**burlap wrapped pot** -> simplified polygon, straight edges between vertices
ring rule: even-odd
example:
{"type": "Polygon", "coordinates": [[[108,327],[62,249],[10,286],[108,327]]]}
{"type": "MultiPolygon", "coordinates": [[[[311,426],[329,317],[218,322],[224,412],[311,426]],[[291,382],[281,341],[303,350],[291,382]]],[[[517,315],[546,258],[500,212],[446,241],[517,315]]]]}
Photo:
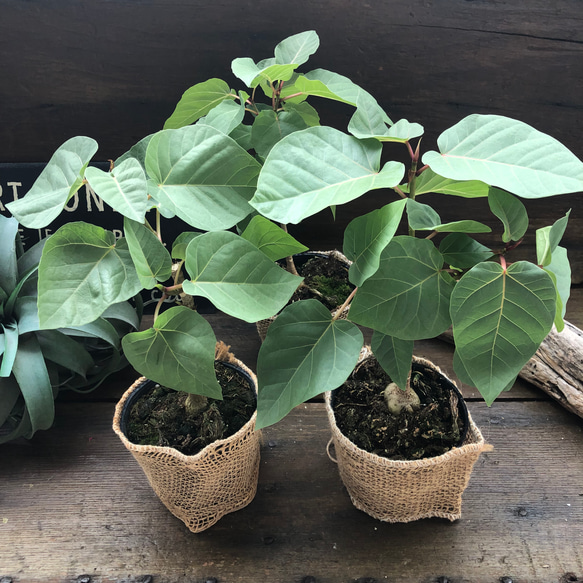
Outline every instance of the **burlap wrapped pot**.
{"type": "MultiPolygon", "coordinates": [[[[332,403],[332,395],[329,391],[325,396],[326,408],[332,433],[329,445],[334,445],[336,459],[332,458],[338,465],[340,476],[355,507],[382,521],[391,522],[409,522],[424,518],[439,517],[454,521],[461,517],[462,494],[468,484],[473,466],[482,452],[491,450],[492,446],[487,444],[468,412],[469,427],[463,443],[440,456],[411,461],[396,461],[370,453],[356,446],[341,432],[336,424],[332,403]]],[[[435,369],[453,384],[435,365],[425,359],[415,358],[417,362],[435,369]]],[[[371,358],[370,351],[364,358],[371,358]]]]}
{"type": "MultiPolygon", "coordinates": [[[[224,515],[243,508],[251,502],[256,494],[260,456],[260,432],[254,430],[257,413],[236,433],[227,438],[215,441],[195,455],[187,456],[170,447],[139,445],[130,442],[121,429],[121,419],[127,399],[147,380],[142,376],[128,389],[116,406],[113,427],[115,432],[140,465],[155,493],[172,514],[184,522],[192,532],[201,532],[214,524],[224,515]]],[[[254,373],[224,349],[216,358],[241,368],[249,377],[257,391],[257,381],[254,373]]]]}
{"type": "MultiPolygon", "coordinates": [[[[342,253],[336,250],[330,251],[310,251],[300,254],[300,256],[327,256],[336,258],[348,267],[353,263],[345,257],[342,253]]],[[[270,325],[276,319],[277,315],[275,315],[270,318],[258,321],[256,325],[258,333],[262,342],[264,341],[270,325]]],[[[349,308],[347,305],[342,311],[339,318],[346,320],[349,308]]],[[[342,306],[337,306],[337,309],[331,311],[332,315],[335,315],[337,310],[342,306]]]]}

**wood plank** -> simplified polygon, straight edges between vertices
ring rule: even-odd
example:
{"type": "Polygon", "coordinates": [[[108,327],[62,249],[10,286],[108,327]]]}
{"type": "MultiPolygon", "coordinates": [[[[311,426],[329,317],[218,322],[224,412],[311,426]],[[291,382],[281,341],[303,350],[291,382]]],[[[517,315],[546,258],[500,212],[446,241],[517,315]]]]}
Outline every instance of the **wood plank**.
{"type": "Polygon", "coordinates": [[[372,580],[429,583],[443,576],[453,583],[485,583],[505,577],[534,583],[557,581],[568,572],[583,578],[583,468],[580,457],[583,439],[581,421],[553,403],[497,402],[491,409],[480,403],[470,403],[471,412],[495,451],[481,456],[464,497],[463,518],[455,523],[433,519],[398,525],[380,523],[354,508],[340,482],[336,466],[326,457],[325,446],[329,436],[322,403],[297,407],[285,421],[265,430],[258,495],[247,508],[226,517],[206,532],[194,536],[162,506],[149,487],[139,467],[110,430],[113,404],[96,403],[92,408],[73,403],[62,405],[56,427],[35,437],[31,442],[14,442],[0,448],[0,576],[11,577],[17,582],[66,582],[88,573],[94,582],[133,581],[150,574],[155,582],[199,582],[215,577],[219,583],[298,582],[311,575],[317,583],[352,582],[369,576],[372,580]]]}

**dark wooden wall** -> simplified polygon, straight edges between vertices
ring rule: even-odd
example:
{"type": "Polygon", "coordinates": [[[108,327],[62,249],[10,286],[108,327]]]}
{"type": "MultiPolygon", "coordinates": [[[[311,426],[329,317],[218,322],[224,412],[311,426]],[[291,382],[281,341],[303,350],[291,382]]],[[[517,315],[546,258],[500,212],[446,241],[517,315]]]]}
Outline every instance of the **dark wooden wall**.
{"type": "MultiPolygon", "coordinates": [[[[161,128],[185,88],[216,75],[239,87],[229,70],[232,58],[245,55],[258,59],[271,55],[275,44],[285,36],[313,28],[321,37],[321,47],[309,66],[326,68],[346,75],[375,95],[394,120],[404,117],[426,125],[425,148],[434,148],[436,135],[469,113],[494,113],[516,117],[558,138],[583,159],[583,3],[579,0],[301,0],[285,3],[272,0],[101,0],[0,0],[0,162],[46,161],[63,140],[78,134],[93,136],[100,144],[99,159],[115,158],[142,137],[161,128]]],[[[575,194],[530,205],[536,225],[556,220],[565,209],[573,207],[573,218],[566,239],[575,263],[582,249],[583,205],[575,194]]],[[[350,111],[335,107],[330,122],[346,124],[350,111]]],[[[314,223],[306,224],[301,234],[329,243],[321,229],[313,236],[314,223]]],[[[345,225],[354,212],[349,205],[339,214],[338,227],[345,225]]],[[[574,281],[583,281],[582,267],[574,281]]],[[[369,200],[374,207],[378,196],[369,200]]]]}

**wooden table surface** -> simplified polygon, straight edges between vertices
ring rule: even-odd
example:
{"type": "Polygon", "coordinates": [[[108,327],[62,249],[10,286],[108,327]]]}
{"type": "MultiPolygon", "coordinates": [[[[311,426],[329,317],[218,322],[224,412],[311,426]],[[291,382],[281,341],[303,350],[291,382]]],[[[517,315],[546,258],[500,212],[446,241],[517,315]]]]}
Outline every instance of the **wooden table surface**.
{"type": "MultiPolygon", "coordinates": [[[[391,582],[434,583],[541,583],[583,581],[583,419],[567,412],[541,392],[522,381],[489,408],[470,388],[462,387],[471,413],[494,450],[481,456],[463,498],[462,518],[454,523],[440,519],[427,519],[408,524],[384,524],[353,508],[334,465],[325,452],[329,431],[322,402],[311,402],[296,408],[284,421],[264,430],[259,487],[251,505],[225,517],[208,531],[194,535],[164,508],[149,486],[141,470],[110,428],[116,400],[135,377],[131,370],[125,370],[108,385],[87,396],[58,399],[56,425],[29,441],[21,440],[0,446],[0,583],[40,582],[245,583],[375,583],[391,582]]],[[[255,365],[259,341],[253,325],[236,322],[220,313],[207,316],[217,333],[252,369],[255,365]]],[[[418,343],[417,352],[437,361],[451,375],[452,348],[441,341],[418,343]]],[[[582,326],[583,295],[577,289],[568,316],[575,325],[582,326]]]]}

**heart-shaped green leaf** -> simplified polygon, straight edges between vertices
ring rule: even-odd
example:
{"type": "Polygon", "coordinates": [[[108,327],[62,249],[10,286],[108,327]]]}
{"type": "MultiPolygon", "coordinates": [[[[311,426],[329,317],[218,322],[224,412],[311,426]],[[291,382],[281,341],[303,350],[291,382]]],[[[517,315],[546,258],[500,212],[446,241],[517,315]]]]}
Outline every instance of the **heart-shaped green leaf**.
{"type": "Polygon", "coordinates": [[[31,188],[23,198],[10,203],[6,205],[8,209],[19,222],[26,227],[33,229],[43,228],[50,224],[61,212],[67,202],[82,185],[84,170],[98,148],[97,142],[91,138],[79,136],[69,139],[57,149],[31,188]]]}
{"type": "Polygon", "coordinates": [[[372,336],[371,345],[372,350],[380,365],[390,377],[401,389],[405,390],[410,375],[414,345],[414,340],[403,340],[390,336],[375,331],[372,336]]]}
{"type": "Polygon", "coordinates": [[[393,238],[382,253],[378,271],[359,288],[352,302],[348,316],[350,320],[388,335],[407,340],[433,338],[448,328],[451,322],[449,314],[449,300],[455,282],[448,273],[442,271],[443,258],[431,241],[407,236],[399,236],[393,238]]]}
{"type": "Polygon", "coordinates": [[[126,152],[115,161],[114,168],[118,166],[123,162],[129,158],[133,158],[137,160],[145,171],[145,159],[148,145],[150,141],[154,134],[150,134],[141,140],[133,146],[126,152]]]}
{"type": "Polygon", "coordinates": [[[199,314],[185,307],[172,307],[157,317],[152,328],[141,332],[130,333],[123,338],[122,343],[124,353],[131,365],[141,374],[156,382],[173,389],[218,399],[222,399],[222,391],[215,374],[214,365],[216,338],[209,323],[199,314]]]}
{"type": "Polygon", "coordinates": [[[459,269],[463,269],[470,268],[479,263],[487,260],[493,256],[493,252],[487,247],[481,244],[467,235],[462,233],[452,233],[443,239],[439,247],[439,250],[443,257],[445,263],[459,269]]]}
{"type": "Polygon", "coordinates": [[[239,103],[229,100],[224,100],[215,107],[205,116],[198,121],[199,123],[213,127],[219,131],[228,135],[237,127],[242,123],[245,112],[245,102],[239,103]]]}
{"type": "Polygon", "coordinates": [[[240,58],[234,59],[231,66],[233,74],[240,79],[250,88],[255,88],[263,81],[273,84],[276,81],[286,81],[291,78],[298,64],[283,64],[273,63],[271,59],[257,64],[249,57],[240,58]]]}
{"type": "Polygon", "coordinates": [[[275,49],[275,61],[279,64],[293,64],[300,65],[305,63],[312,54],[316,52],[319,46],[319,38],[316,32],[311,30],[296,34],[285,39],[278,44],[275,49]]]}
{"type": "Polygon", "coordinates": [[[164,130],[153,136],[148,147],[146,159],[147,172],[157,183],[158,191],[151,194],[164,204],[165,197],[172,202],[177,216],[193,227],[202,230],[220,230],[230,228],[252,211],[247,201],[252,197],[261,165],[231,138],[209,126],[199,124],[175,130],[164,130]]]}
{"type": "Polygon", "coordinates": [[[501,116],[473,114],[467,117],[438,137],[439,152],[427,152],[423,157],[423,163],[428,165],[440,175],[457,180],[479,180],[525,198],[538,198],[583,190],[583,162],[558,141],[522,122],[501,116]]]}
{"type": "Polygon", "coordinates": [[[227,99],[235,99],[236,95],[232,94],[229,87],[226,82],[216,78],[212,78],[204,82],[195,85],[187,90],[182,96],[173,113],[166,121],[164,125],[164,129],[177,129],[191,124],[195,122],[200,118],[206,115],[215,107],[227,99]]]}
{"type": "Polygon", "coordinates": [[[114,234],[99,227],[81,222],[67,223],[51,236],[45,245],[39,268],[39,317],[42,328],[57,328],[81,325],[91,322],[100,316],[109,305],[127,300],[135,295],[141,290],[141,285],[124,238],[116,240],[114,234]]]}
{"type": "Polygon", "coordinates": [[[311,105],[306,102],[296,103],[290,103],[292,102],[284,104],[285,111],[292,112],[296,113],[301,116],[305,123],[307,127],[312,127],[320,125],[320,120],[318,112],[311,105]]]}
{"type": "Polygon", "coordinates": [[[381,208],[354,219],[350,222],[345,231],[344,236],[343,251],[346,257],[353,262],[349,270],[349,279],[355,286],[359,287],[371,276],[376,272],[379,266],[381,253],[393,237],[400,223],[405,206],[406,200],[402,199],[389,204],[381,208]]]}
{"type": "Polygon", "coordinates": [[[131,220],[126,217],[124,221],[124,230],[129,250],[139,278],[143,288],[147,289],[151,289],[159,282],[163,282],[172,276],[172,260],[167,250],[155,234],[143,224],[131,220]]]}
{"type": "Polygon", "coordinates": [[[140,222],[144,222],[146,212],[149,207],[146,178],[143,168],[137,159],[130,157],[123,161],[110,172],[105,172],[97,168],[91,167],[87,168],[85,174],[91,188],[108,204],[115,210],[130,219],[140,222]]]}
{"type": "Polygon", "coordinates": [[[488,404],[492,403],[504,388],[515,379],[523,366],[528,362],[550,330],[554,320],[556,301],[556,289],[549,275],[535,265],[525,261],[519,261],[504,269],[500,264],[492,262],[481,263],[466,273],[456,285],[451,297],[451,314],[457,355],[465,370],[488,404]]]}
{"type": "Polygon", "coordinates": [[[293,303],[286,307],[271,325],[258,354],[258,407],[257,428],[265,427],[280,420],[297,405],[323,392],[334,389],[344,382],[356,365],[363,342],[363,336],[357,326],[345,320],[333,320],[329,310],[316,300],[311,299],[293,303]]]}
{"type": "Polygon", "coordinates": [[[302,280],[281,268],[267,258],[256,246],[231,232],[210,232],[195,238],[189,245],[186,252],[186,269],[191,279],[184,281],[183,288],[186,294],[206,297],[219,309],[233,316],[249,322],[254,322],[271,317],[283,308],[302,280]]]}
{"type": "Polygon", "coordinates": [[[271,110],[261,111],[253,123],[251,137],[253,149],[263,158],[267,157],[273,146],[286,136],[296,131],[302,130],[308,127],[304,120],[298,113],[285,111],[277,113],[271,110]]]}
{"type": "MultiPolygon", "coordinates": [[[[489,192],[489,186],[483,182],[473,180],[467,181],[460,181],[442,177],[434,172],[430,168],[426,168],[416,179],[415,186],[415,194],[418,196],[427,193],[438,193],[468,198],[487,197],[489,192]]],[[[409,192],[405,184],[403,188],[405,192],[409,192]]]]}
{"type": "Polygon", "coordinates": [[[186,250],[189,244],[194,238],[203,234],[202,232],[181,232],[178,236],[174,241],[171,255],[173,259],[185,260],[186,256],[186,250]]]}
{"type": "Polygon", "coordinates": [[[392,187],[399,183],[404,173],[403,163],[389,162],[380,170],[381,144],[375,140],[359,140],[329,127],[313,127],[289,135],[274,146],[266,160],[258,180],[257,190],[250,204],[263,215],[279,223],[297,223],[327,207],[348,202],[373,189],[392,187]]]}
{"type": "Polygon", "coordinates": [[[511,194],[496,188],[490,188],[488,196],[488,202],[490,209],[495,216],[501,220],[504,226],[504,232],[501,239],[506,243],[513,241],[519,241],[524,235],[528,228],[529,221],[526,209],[521,201],[511,194]]]}
{"type": "Polygon", "coordinates": [[[285,257],[291,256],[308,250],[308,248],[300,243],[294,238],[279,227],[264,217],[258,215],[253,217],[241,235],[242,238],[252,243],[272,261],[276,261],[285,257]]]}
{"type": "Polygon", "coordinates": [[[420,203],[412,199],[407,199],[407,210],[410,227],[415,230],[428,230],[440,232],[484,233],[492,231],[488,226],[473,220],[465,220],[446,223],[441,223],[441,219],[437,213],[428,205],[420,203]]]}

